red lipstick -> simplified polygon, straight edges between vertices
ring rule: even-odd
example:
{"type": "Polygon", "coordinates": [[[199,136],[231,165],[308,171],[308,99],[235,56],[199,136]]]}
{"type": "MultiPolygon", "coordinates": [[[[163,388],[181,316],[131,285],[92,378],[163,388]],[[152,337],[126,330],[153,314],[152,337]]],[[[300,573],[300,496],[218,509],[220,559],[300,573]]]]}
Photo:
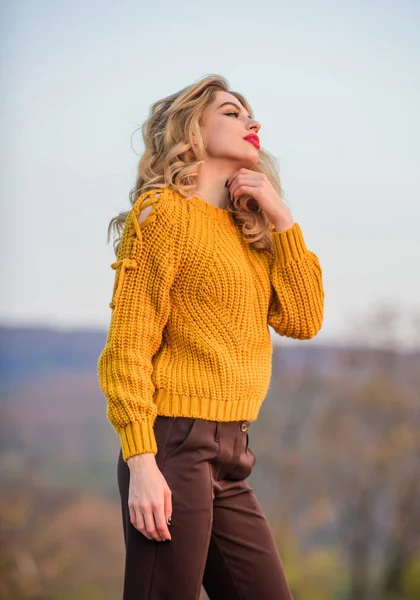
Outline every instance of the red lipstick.
{"type": "Polygon", "coordinates": [[[255,134],[250,134],[242,139],[248,141],[259,149],[260,147],[260,142],[259,137],[255,134]]]}

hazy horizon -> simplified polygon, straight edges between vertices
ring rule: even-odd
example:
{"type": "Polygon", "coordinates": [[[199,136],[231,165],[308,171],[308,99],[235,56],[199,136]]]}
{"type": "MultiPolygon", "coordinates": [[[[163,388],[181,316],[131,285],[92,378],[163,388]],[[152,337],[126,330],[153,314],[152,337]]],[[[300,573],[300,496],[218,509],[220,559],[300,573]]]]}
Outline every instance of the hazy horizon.
{"type": "MultiPolygon", "coordinates": [[[[134,183],[142,143],[138,129],[153,102],[212,72],[226,76],[232,88],[246,95],[261,125],[262,146],[277,158],[286,201],[303,232],[308,248],[318,255],[323,269],[326,296],[324,326],[313,343],[334,343],[363,334],[363,317],[384,303],[394,306],[402,315],[397,334],[404,343],[419,346],[415,329],[409,330],[409,315],[420,315],[419,270],[419,194],[420,18],[419,3],[357,2],[338,6],[335,2],[264,2],[235,5],[215,2],[210,9],[187,1],[142,5],[132,1],[110,6],[97,1],[60,4],[50,1],[31,4],[19,0],[2,4],[2,205],[2,290],[0,320],[6,324],[107,329],[110,317],[109,304],[114,278],[112,243],[106,244],[108,221],[121,210],[129,207],[128,193],[134,183]]],[[[274,342],[290,341],[273,333],[274,342]]]]}

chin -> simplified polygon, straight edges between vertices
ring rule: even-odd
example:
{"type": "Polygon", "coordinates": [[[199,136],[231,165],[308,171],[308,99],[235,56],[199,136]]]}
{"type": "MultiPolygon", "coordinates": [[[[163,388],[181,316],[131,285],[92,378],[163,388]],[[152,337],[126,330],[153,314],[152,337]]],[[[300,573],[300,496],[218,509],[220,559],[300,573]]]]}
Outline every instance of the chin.
{"type": "Polygon", "coordinates": [[[255,152],[253,152],[241,157],[238,162],[240,162],[240,168],[246,168],[251,169],[255,167],[258,163],[259,161],[259,157],[258,152],[256,149],[255,152]]]}

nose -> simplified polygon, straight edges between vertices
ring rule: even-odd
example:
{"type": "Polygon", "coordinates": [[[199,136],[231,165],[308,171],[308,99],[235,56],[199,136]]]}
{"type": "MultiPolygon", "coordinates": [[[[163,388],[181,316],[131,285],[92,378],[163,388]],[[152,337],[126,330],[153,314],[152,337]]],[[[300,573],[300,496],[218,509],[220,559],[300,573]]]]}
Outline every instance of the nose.
{"type": "Polygon", "coordinates": [[[248,125],[248,127],[247,128],[252,130],[254,133],[258,133],[261,127],[261,124],[257,121],[253,119],[252,119],[248,125]]]}

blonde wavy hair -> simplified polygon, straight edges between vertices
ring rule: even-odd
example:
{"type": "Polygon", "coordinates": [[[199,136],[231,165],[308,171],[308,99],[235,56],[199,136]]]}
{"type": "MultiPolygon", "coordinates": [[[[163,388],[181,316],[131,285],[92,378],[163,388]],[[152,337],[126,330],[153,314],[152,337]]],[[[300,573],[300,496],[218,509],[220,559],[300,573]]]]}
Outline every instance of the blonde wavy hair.
{"type": "MultiPolygon", "coordinates": [[[[139,196],[149,190],[170,186],[187,198],[194,195],[200,165],[204,162],[205,154],[204,144],[200,131],[200,124],[204,110],[212,103],[218,90],[226,91],[236,97],[253,118],[252,109],[243,95],[229,89],[228,81],[221,75],[207,75],[196,82],[152,104],[148,117],[141,127],[145,150],[139,161],[137,178],[134,187],[129,191],[130,204],[134,205],[139,196]],[[197,142],[193,145],[193,136],[197,142]]],[[[232,212],[232,217],[241,229],[246,242],[259,250],[272,249],[272,239],[270,233],[274,226],[268,219],[255,199],[248,195],[242,195],[233,201],[229,199],[227,209],[232,212]]],[[[282,189],[276,159],[266,151],[260,148],[258,164],[251,170],[265,174],[281,198],[284,194],[282,189]]],[[[113,246],[116,255],[121,237],[130,210],[122,212],[111,220],[108,227],[108,243],[113,231],[116,236],[113,246]]]]}

